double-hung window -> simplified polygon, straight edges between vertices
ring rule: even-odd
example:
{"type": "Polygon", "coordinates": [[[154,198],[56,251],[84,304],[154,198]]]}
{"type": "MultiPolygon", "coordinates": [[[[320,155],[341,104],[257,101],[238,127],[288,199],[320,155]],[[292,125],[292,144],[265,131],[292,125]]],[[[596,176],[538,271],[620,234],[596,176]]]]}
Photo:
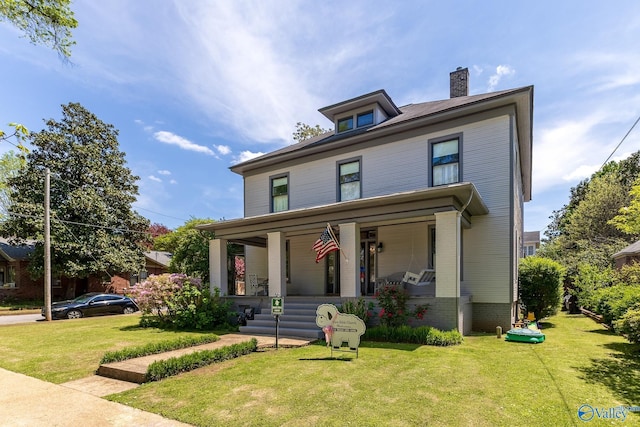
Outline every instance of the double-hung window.
{"type": "Polygon", "coordinates": [[[285,211],[289,209],[289,199],[288,184],[289,176],[285,175],[271,178],[271,208],[272,212],[276,212],[285,211]]]}
{"type": "Polygon", "coordinates": [[[460,182],[459,152],[460,148],[460,137],[455,137],[431,142],[431,147],[432,185],[436,186],[460,182]]]}
{"type": "Polygon", "coordinates": [[[357,199],[361,198],[361,162],[359,158],[355,160],[350,160],[338,163],[338,178],[339,186],[338,193],[339,201],[344,201],[357,199]]]}

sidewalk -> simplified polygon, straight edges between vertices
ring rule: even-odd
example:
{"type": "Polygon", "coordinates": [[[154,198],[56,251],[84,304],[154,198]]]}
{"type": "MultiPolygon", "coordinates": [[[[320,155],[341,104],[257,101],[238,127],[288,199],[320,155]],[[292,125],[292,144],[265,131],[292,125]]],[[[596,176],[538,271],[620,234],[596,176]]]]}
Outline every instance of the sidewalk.
{"type": "MultiPolygon", "coordinates": [[[[137,383],[102,377],[97,375],[58,385],[9,371],[0,368],[0,427],[43,427],[77,425],[89,425],[93,427],[133,426],[140,427],[159,427],[190,426],[177,421],[166,419],[159,415],[146,412],[117,403],[105,400],[100,397],[138,387],[137,383]]],[[[164,359],[199,350],[216,348],[249,340],[255,336],[238,334],[222,335],[219,341],[208,344],[106,365],[113,366],[119,370],[132,372],[134,378],[141,372],[146,372],[146,367],[155,360],[164,359]]],[[[308,345],[310,340],[280,337],[278,341],[279,347],[294,347],[308,345]]],[[[259,348],[275,347],[275,336],[256,336],[259,348]]]]}
{"type": "Polygon", "coordinates": [[[36,427],[67,426],[71,425],[99,427],[127,427],[136,426],[173,427],[190,425],[163,418],[159,415],[146,412],[117,403],[111,402],[90,394],[1,369],[0,368],[0,425],[4,427],[36,427]]]}

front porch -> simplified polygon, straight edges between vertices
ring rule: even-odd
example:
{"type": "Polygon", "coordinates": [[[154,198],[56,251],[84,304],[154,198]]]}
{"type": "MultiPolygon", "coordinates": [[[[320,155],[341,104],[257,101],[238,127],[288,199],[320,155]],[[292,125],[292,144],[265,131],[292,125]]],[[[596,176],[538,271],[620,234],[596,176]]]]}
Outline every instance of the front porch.
{"type": "Polygon", "coordinates": [[[255,301],[261,309],[263,300],[273,296],[323,298],[337,296],[342,299],[364,297],[373,299],[377,279],[399,272],[417,273],[428,268],[437,272],[437,281],[425,287],[411,290],[413,304],[428,303],[431,309],[425,322],[437,328],[470,331],[470,309],[465,311],[465,306],[470,304],[470,297],[461,292],[461,249],[462,229],[471,227],[473,215],[485,215],[488,211],[472,183],[462,183],[422,190],[338,203],[330,205],[289,211],[210,224],[199,227],[215,232],[217,238],[210,242],[210,281],[212,289],[217,287],[223,296],[236,293],[227,252],[227,243],[243,244],[245,261],[244,282],[245,296],[233,296],[245,300],[244,305],[255,301]],[[340,246],[340,251],[332,252],[317,264],[312,246],[329,222],[333,224],[340,246]],[[247,277],[262,278],[262,295],[250,295],[253,288],[247,285],[247,277]]]}

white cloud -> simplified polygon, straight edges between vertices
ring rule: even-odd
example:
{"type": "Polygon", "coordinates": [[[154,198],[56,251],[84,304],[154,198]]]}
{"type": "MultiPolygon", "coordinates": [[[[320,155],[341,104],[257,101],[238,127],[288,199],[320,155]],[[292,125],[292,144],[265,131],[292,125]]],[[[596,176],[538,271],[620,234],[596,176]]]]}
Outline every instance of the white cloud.
{"type": "Polygon", "coordinates": [[[171,175],[171,172],[168,170],[158,170],[157,173],[161,175],[171,175]]]}
{"type": "Polygon", "coordinates": [[[162,179],[159,178],[154,176],[155,175],[150,175],[148,178],[153,181],[158,182],[162,182],[162,179]]]}
{"type": "Polygon", "coordinates": [[[489,79],[487,91],[489,92],[493,92],[500,82],[503,77],[508,76],[515,74],[515,70],[507,65],[498,65],[496,68],[496,72],[489,79]]]}
{"type": "Polygon", "coordinates": [[[235,156],[233,163],[235,164],[250,160],[254,158],[256,158],[265,154],[266,153],[260,152],[253,152],[246,150],[247,151],[242,151],[236,158],[235,156]]]}
{"type": "Polygon", "coordinates": [[[172,179],[168,182],[173,185],[177,184],[177,181],[174,179],[172,179]]]}
{"type": "Polygon", "coordinates": [[[170,132],[166,131],[159,131],[154,133],[154,138],[159,141],[165,143],[177,146],[184,150],[197,152],[202,153],[213,156],[216,154],[210,149],[208,147],[196,144],[180,136],[170,132]]]}
{"type": "Polygon", "coordinates": [[[231,149],[229,146],[223,145],[214,145],[213,147],[222,155],[227,155],[231,153],[231,149]]]}

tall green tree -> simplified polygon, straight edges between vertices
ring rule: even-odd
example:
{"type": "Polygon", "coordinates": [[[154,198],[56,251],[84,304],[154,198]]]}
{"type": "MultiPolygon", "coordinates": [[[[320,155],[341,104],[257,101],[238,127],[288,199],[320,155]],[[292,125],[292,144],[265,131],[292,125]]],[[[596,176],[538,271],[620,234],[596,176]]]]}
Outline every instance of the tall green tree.
{"type": "Polygon", "coordinates": [[[209,278],[209,241],[214,238],[214,233],[197,229],[196,225],[208,224],[214,222],[212,219],[192,218],[174,231],[160,236],[154,239],[154,249],[171,252],[172,256],[171,262],[169,268],[171,272],[178,272],[204,279],[209,278]]]}
{"type": "MultiPolygon", "coordinates": [[[[8,21],[19,29],[30,39],[33,44],[42,44],[55,50],[63,59],[68,59],[71,54],[70,48],[75,43],[72,39],[72,29],[76,28],[78,24],[70,7],[71,0],[0,0],[0,21],[8,21]]],[[[18,123],[8,123],[13,129],[9,134],[0,128],[0,141],[10,142],[14,137],[17,142],[16,147],[25,154],[29,151],[23,144],[28,132],[27,128],[18,123]]]]}
{"type": "Polygon", "coordinates": [[[618,215],[617,215],[608,222],[619,230],[624,233],[635,235],[640,235],[640,180],[639,178],[629,192],[630,200],[628,206],[624,206],[619,209],[618,215]]]}
{"type": "Polygon", "coordinates": [[[78,23],[70,6],[72,0],[1,0],[0,5],[0,19],[11,23],[23,32],[33,44],[41,44],[51,48],[56,51],[64,58],[69,58],[71,54],[71,46],[76,43],[72,40],[72,29],[76,28],[78,23]]]}
{"type": "Polygon", "coordinates": [[[144,263],[144,243],[148,235],[149,221],[132,210],[131,206],[138,196],[137,177],[127,168],[124,153],[119,150],[118,131],[111,125],[103,122],[79,104],[72,103],[62,106],[62,120],[49,119],[46,123],[47,128],[28,137],[34,149],[28,154],[25,166],[15,178],[9,179],[11,208],[13,213],[0,227],[1,234],[16,241],[31,239],[38,241],[30,271],[35,277],[43,274],[44,169],[49,168],[51,172],[51,212],[52,274],[64,274],[70,277],[82,277],[103,272],[112,273],[138,271],[144,263]]]}
{"type": "Polygon", "coordinates": [[[293,133],[293,139],[297,142],[301,142],[310,138],[320,135],[325,133],[330,131],[322,128],[317,124],[313,127],[307,124],[301,122],[297,122],[296,129],[293,133]]]}
{"type": "Polygon", "coordinates": [[[10,209],[9,190],[9,185],[8,183],[9,179],[16,177],[21,169],[24,165],[24,158],[18,155],[13,151],[9,151],[0,156],[0,218],[4,218],[10,209]]]}

